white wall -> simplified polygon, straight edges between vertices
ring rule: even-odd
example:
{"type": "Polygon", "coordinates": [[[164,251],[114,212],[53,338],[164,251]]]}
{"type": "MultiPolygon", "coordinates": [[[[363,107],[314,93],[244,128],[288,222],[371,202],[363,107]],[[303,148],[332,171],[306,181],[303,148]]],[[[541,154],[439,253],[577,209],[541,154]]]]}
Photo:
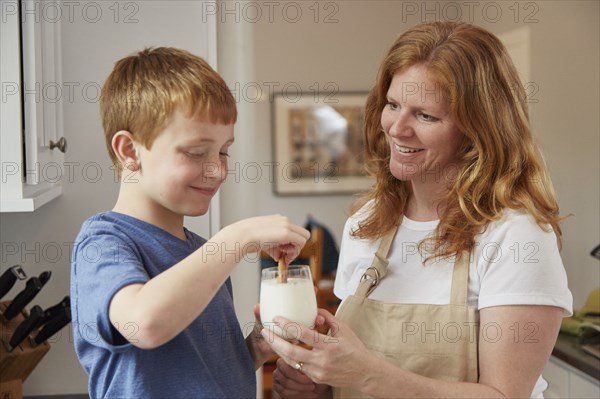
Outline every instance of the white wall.
{"type": "Polygon", "coordinates": [[[545,154],[555,186],[562,214],[574,214],[563,222],[564,243],[562,254],[574,299],[576,309],[584,304],[588,294],[600,285],[600,262],[589,255],[590,251],[600,243],[600,67],[600,30],[599,26],[600,2],[577,2],[549,2],[543,5],[539,25],[533,30],[532,47],[532,57],[535,63],[532,77],[539,87],[539,102],[532,105],[533,125],[545,154]]]}
{"type": "MultiPolygon", "coordinates": [[[[519,2],[519,8],[509,8],[514,2],[471,2],[471,13],[462,2],[334,1],[320,3],[316,23],[314,2],[297,2],[303,14],[299,19],[281,1],[270,16],[267,5],[262,8],[263,14],[259,21],[244,2],[228,2],[229,13],[221,6],[218,17],[225,19],[219,28],[219,68],[230,85],[298,82],[305,90],[314,84],[336,83],[341,91],[369,90],[384,52],[399,32],[426,17],[456,18],[455,4],[463,4],[462,19],[472,20],[499,34],[527,24],[532,30],[531,77],[539,89],[535,96],[540,102],[532,104],[533,125],[549,164],[563,212],[577,215],[565,221],[563,257],[577,306],[581,306],[589,290],[600,285],[600,264],[587,254],[600,241],[599,99],[599,2],[581,1],[519,2]]],[[[16,243],[28,249],[54,242],[67,246],[74,238],[83,219],[100,210],[110,208],[118,192],[109,172],[98,116],[97,102],[84,100],[78,91],[74,102],[65,105],[66,135],[70,148],[66,156],[68,162],[97,163],[103,167],[102,179],[94,184],[77,169],[73,183],[65,184],[64,196],[32,214],[1,214],[2,243],[16,243]]],[[[95,25],[79,18],[63,27],[64,81],[101,84],[115,60],[146,45],[176,45],[200,52],[194,35],[195,23],[203,17],[202,9],[193,1],[167,2],[167,1],[129,2],[139,7],[134,24],[115,23],[109,6],[114,3],[95,2],[102,5],[105,17],[95,25]]],[[[309,212],[331,228],[338,241],[352,196],[275,197],[267,172],[255,183],[233,174],[221,190],[221,221],[224,224],[257,214],[283,213],[302,224],[309,212]]],[[[240,118],[230,161],[241,164],[272,161],[270,103],[239,97],[240,118]]],[[[85,392],[85,378],[72,351],[72,342],[64,334],[25,384],[26,395],[85,392]]],[[[6,257],[3,247],[2,264],[23,263],[31,276],[49,267],[55,275],[35,303],[54,304],[68,292],[69,259],[67,251],[55,262],[36,261],[32,254],[21,252],[6,257]]],[[[236,308],[242,324],[252,321],[251,307],[258,300],[258,269],[256,263],[245,262],[233,272],[236,308]]],[[[120,20],[134,9],[121,10],[120,20]]]]}

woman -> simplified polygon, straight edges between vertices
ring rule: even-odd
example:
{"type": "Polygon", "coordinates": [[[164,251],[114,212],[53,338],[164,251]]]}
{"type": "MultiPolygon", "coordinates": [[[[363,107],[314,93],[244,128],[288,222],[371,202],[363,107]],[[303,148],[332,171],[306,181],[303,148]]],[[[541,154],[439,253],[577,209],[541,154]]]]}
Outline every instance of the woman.
{"type": "Polygon", "coordinates": [[[272,348],[281,356],[274,377],[274,389],[282,397],[449,397],[472,398],[497,397],[542,397],[547,384],[540,376],[557,337],[562,317],[572,312],[572,298],[559,252],[560,234],[558,206],[540,154],[529,127],[526,96],[516,70],[500,40],[483,29],[465,23],[433,22],[417,25],[399,37],[388,52],[366,105],[365,128],[367,169],[377,180],[345,225],[334,292],[343,302],[335,317],[325,311],[318,312],[330,329],[329,337],[304,329],[299,339],[312,346],[312,351],[268,335],[272,348]]]}

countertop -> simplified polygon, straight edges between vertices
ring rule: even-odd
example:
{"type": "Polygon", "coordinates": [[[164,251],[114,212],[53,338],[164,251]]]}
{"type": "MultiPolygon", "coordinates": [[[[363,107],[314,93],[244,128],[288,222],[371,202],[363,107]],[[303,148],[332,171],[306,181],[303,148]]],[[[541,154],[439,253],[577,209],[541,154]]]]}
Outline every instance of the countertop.
{"type": "Polygon", "coordinates": [[[579,342],[578,337],[568,334],[560,333],[552,353],[552,355],[597,380],[600,380],[600,359],[582,350],[579,342]]]}

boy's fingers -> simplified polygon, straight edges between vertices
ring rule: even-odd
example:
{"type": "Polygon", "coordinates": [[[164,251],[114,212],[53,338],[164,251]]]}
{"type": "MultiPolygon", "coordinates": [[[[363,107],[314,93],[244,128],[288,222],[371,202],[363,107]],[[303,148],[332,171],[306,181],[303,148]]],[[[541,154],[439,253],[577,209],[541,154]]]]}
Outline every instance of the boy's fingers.
{"type": "Polygon", "coordinates": [[[319,327],[325,324],[325,319],[322,315],[318,314],[316,319],[315,322],[316,327],[319,327]]]}
{"type": "Polygon", "coordinates": [[[293,386],[290,384],[286,384],[286,387],[290,389],[300,390],[310,390],[314,387],[314,383],[304,374],[296,370],[285,362],[282,358],[277,360],[277,371],[275,372],[281,373],[281,376],[290,381],[294,382],[293,386]],[[306,387],[308,384],[308,389],[306,387]]]}

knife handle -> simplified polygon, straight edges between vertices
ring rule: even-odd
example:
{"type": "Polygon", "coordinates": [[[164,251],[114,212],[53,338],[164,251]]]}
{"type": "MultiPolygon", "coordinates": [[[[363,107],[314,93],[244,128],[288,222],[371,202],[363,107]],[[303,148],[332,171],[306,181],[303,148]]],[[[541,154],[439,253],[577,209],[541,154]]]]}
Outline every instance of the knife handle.
{"type": "Polygon", "coordinates": [[[26,288],[17,295],[11,302],[6,309],[4,313],[4,317],[9,321],[22,311],[22,309],[35,297],[42,287],[41,283],[37,277],[33,277],[28,280],[26,284],[26,288]]]}
{"type": "Polygon", "coordinates": [[[42,322],[44,317],[44,311],[40,306],[36,305],[31,309],[29,316],[22,322],[18,325],[13,334],[8,344],[7,351],[10,352],[15,348],[42,322]]]}
{"type": "Polygon", "coordinates": [[[56,317],[57,317],[57,315],[61,313],[62,309],[65,308],[70,307],[70,296],[65,296],[59,303],[46,309],[45,312],[45,320],[46,322],[56,317]]]}
{"type": "Polygon", "coordinates": [[[21,266],[22,265],[14,265],[5,271],[0,277],[0,298],[2,298],[5,294],[9,292],[14,285],[17,279],[22,280],[26,279],[26,275],[21,266]]]}
{"type": "Polygon", "coordinates": [[[46,284],[50,278],[52,274],[51,271],[43,271],[38,277],[42,285],[42,286],[46,284]]]}
{"type": "Polygon", "coordinates": [[[71,314],[70,307],[62,308],[62,313],[56,317],[52,320],[48,321],[32,341],[33,346],[36,346],[50,338],[65,326],[71,321],[71,314]]]}

